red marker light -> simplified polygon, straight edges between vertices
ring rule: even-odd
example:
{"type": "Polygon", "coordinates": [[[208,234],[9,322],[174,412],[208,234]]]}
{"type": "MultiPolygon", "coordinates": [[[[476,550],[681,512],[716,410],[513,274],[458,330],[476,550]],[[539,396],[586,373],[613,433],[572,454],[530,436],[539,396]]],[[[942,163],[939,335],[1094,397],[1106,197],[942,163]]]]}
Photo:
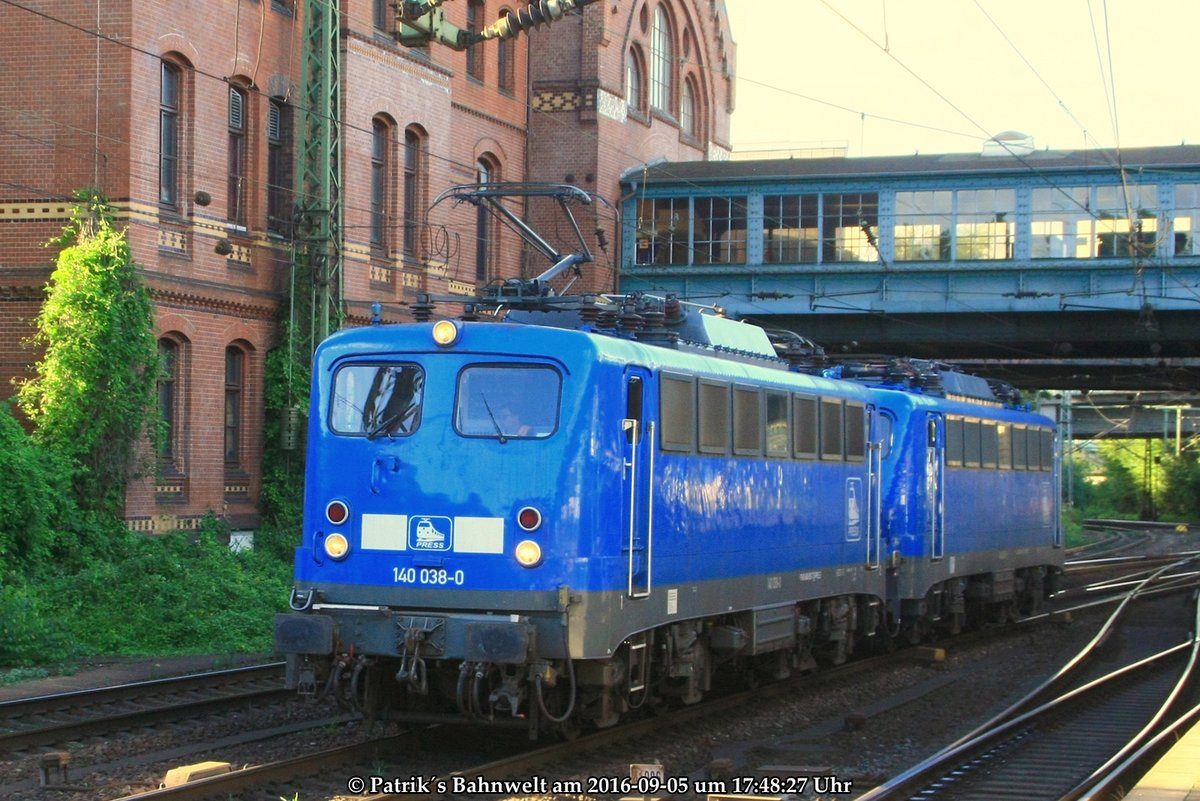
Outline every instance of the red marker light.
{"type": "Polygon", "coordinates": [[[533,507],[528,506],[523,508],[518,512],[517,519],[518,524],[524,531],[533,531],[540,527],[542,520],[541,513],[533,507]]]}
{"type": "Polygon", "coordinates": [[[329,502],[326,508],[326,516],[330,523],[337,525],[343,524],[349,518],[349,510],[345,503],[339,500],[329,502]]]}

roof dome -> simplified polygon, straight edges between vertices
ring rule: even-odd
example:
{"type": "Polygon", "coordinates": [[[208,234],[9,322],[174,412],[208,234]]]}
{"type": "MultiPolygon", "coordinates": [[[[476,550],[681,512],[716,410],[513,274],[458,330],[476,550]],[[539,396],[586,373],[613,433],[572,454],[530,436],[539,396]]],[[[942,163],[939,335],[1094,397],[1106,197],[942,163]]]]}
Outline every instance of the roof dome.
{"type": "Polygon", "coordinates": [[[1019,131],[1009,130],[997,134],[983,143],[982,156],[1011,156],[1028,155],[1034,151],[1034,140],[1033,136],[1019,131]]]}

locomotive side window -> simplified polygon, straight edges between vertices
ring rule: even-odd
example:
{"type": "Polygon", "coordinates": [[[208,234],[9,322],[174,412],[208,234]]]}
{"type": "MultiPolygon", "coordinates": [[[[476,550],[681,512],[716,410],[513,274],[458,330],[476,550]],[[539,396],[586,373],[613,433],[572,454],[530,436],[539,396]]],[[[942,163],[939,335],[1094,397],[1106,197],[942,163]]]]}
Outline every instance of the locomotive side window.
{"type": "Polygon", "coordinates": [[[789,406],[788,397],[785,393],[768,391],[766,395],[766,451],[768,456],[785,457],[789,456],[790,440],[790,430],[788,410],[789,406]]]}
{"type": "Polygon", "coordinates": [[[845,454],[848,462],[862,462],[865,458],[866,443],[865,424],[865,404],[855,401],[847,401],[845,407],[845,454]]]}
{"type": "Polygon", "coordinates": [[[1015,426],[1013,430],[1013,461],[1014,469],[1019,470],[1027,470],[1027,454],[1026,429],[1023,427],[1015,426]]]}
{"type": "Polygon", "coordinates": [[[543,438],[552,435],[557,427],[560,402],[561,376],[556,370],[548,367],[526,365],[477,365],[467,367],[459,374],[454,420],[455,430],[463,436],[494,438],[504,442],[511,438],[543,438]]]}
{"type": "Polygon", "coordinates": [[[1039,437],[1040,430],[1031,428],[1027,430],[1026,435],[1027,461],[1029,470],[1034,471],[1041,471],[1039,437]]]}
{"type": "Polygon", "coordinates": [[[963,465],[963,419],[956,417],[946,417],[945,422],[945,438],[946,442],[945,453],[945,461],[948,466],[959,467],[963,465]]]}
{"type": "Polygon", "coordinates": [[[998,465],[1001,470],[1011,470],[1013,466],[1012,461],[1012,429],[1011,425],[1000,423],[997,426],[998,442],[998,465]]]}
{"type": "Polygon", "coordinates": [[[733,393],[734,451],[736,455],[761,456],[763,452],[762,411],[762,392],[755,388],[734,386],[733,393]]]}
{"type": "Polygon", "coordinates": [[[353,364],[340,367],[334,377],[329,423],[330,428],[334,433],[348,435],[364,435],[371,439],[377,436],[411,435],[420,425],[424,379],[424,372],[419,366],[410,364],[353,364]]]}
{"type": "Polygon", "coordinates": [[[730,441],[730,388],[725,383],[701,379],[699,383],[699,449],[701,453],[718,454],[728,454],[730,441]]]}
{"type": "Polygon", "coordinates": [[[832,460],[837,461],[842,459],[844,451],[843,407],[841,401],[836,399],[821,399],[821,459],[826,460],[832,460]]]}
{"type": "Polygon", "coordinates": [[[1041,429],[1039,432],[1039,437],[1041,457],[1041,467],[1043,471],[1053,471],[1054,456],[1053,433],[1050,429],[1041,429]]]}
{"type": "Polygon", "coordinates": [[[796,458],[809,460],[817,458],[818,446],[818,423],[819,419],[817,398],[807,396],[795,395],[793,399],[793,420],[794,450],[796,458]]]}
{"type": "Polygon", "coordinates": [[[981,447],[982,448],[981,467],[995,469],[998,464],[998,437],[997,424],[988,422],[982,425],[981,432],[982,436],[981,447]]]}
{"type": "Polygon", "coordinates": [[[980,422],[976,420],[963,421],[963,466],[968,467],[979,467],[981,463],[981,451],[980,422]]]}
{"type": "Polygon", "coordinates": [[[661,449],[666,451],[691,452],[695,450],[695,400],[694,385],[692,379],[686,377],[672,376],[664,373],[661,378],[660,401],[661,449]]]}

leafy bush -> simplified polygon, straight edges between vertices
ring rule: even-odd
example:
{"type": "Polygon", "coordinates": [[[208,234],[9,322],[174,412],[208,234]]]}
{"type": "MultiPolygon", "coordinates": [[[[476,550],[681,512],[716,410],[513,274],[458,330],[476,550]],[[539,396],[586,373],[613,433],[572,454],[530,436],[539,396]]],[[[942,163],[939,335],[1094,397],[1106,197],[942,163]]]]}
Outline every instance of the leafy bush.
{"type": "Polygon", "coordinates": [[[53,554],[61,551],[73,543],[78,517],[71,495],[71,465],[54,452],[36,445],[14,417],[8,404],[0,404],[0,583],[16,572],[28,574],[35,565],[45,564],[53,554]]]}
{"type": "Polygon", "coordinates": [[[51,618],[68,621],[81,651],[87,654],[160,655],[178,653],[268,652],[271,648],[271,624],[274,612],[283,610],[291,580],[290,565],[257,551],[233,552],[207,529],[199,534],[179,532],[152,538],[130,533],[112,547],[115,558],[96,562],[72,577],[60,579],[54,594],[58,602],[51,618]]]}

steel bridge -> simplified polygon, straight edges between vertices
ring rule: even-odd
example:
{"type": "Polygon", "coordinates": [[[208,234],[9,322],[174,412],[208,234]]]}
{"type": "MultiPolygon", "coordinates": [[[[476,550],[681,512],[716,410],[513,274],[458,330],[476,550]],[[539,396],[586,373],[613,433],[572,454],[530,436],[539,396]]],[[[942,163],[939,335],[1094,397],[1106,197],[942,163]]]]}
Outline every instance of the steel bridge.
{"type": "MultiPolygon", "coordinates": [[[[887,354],[948,361],[974,373],[1001,378],[1023,389],[1184,390],[1200,388],[1200,145],[1123,150],[1041,151],[1002,140],[980,153],[876,158],[833,158],[648,164],[624,173],[621,291],[666,294],[808,337],[832,355],[887,354]]],[[[1130,416],[1133,428],[1162,430],[1157,415],[1130,416]]]]}

